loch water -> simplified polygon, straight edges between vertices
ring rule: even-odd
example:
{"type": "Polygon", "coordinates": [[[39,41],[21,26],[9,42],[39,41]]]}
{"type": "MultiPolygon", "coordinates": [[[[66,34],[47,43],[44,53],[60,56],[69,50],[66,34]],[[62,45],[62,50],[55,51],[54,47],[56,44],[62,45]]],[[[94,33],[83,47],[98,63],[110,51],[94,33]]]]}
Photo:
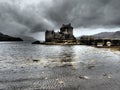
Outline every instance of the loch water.
{"type": "Polygon", "coordinates": [[[113,50],[104,48],[97,48],[89,46],[77,45],[36,45],[26,42],[1,42],[0,45],[0,89],[3,90],[120,90],[120,60],[120,51],[113,50]]]}

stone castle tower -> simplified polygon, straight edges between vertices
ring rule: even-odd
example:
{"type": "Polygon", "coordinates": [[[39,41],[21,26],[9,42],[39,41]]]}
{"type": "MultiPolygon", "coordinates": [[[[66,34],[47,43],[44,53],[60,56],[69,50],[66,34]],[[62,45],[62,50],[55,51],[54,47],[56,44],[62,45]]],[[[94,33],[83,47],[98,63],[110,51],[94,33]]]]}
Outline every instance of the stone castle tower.
{"type": "Polygon", "coordinates": [[[48,31],[48,29],[45,33],[45,38],[46,42],[58,41],[67,40],[76,40],[76,39],[73,34],[73,27],[70,25],[72,24],[64,25],[64,23],[60,29],[60,32],[56,32],[58,33],[54,32],[54,30],[52,31],[48,31]]]}
{"type": "Polygon", "coordinates": [[[64,25],[64,23],[60,29],[60,31],[62,34],[66,34],[67,35],[68,34],[73,35],[73,27],[70,25],[72,24],[64,25]]]}

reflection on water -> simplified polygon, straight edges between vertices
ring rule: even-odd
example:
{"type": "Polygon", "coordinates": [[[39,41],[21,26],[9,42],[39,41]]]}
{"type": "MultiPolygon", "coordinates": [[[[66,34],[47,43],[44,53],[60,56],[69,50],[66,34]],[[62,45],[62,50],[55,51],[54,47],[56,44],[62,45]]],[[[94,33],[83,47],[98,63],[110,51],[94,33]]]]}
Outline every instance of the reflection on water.
{"type": "Polygon", "coordinates": [[[66,46],[58,45],[59,46],[53,45],[54,46],[44,45],[34,45],[27,43],[1,43],[0,46],[1,50],[0,51],[0,55],[2,60],[5,59],[9,61],[10,63],[10,59],[13,60],[17,60],[17,62],[13,62],[14,64],[23,63],[27,63],[25,62],[30,61],[31,64],[32,62],[32,60],[38,60],[41,62],[38,64],[47,64],[51,65],[65,63],[79,64],[81,64],[77,66],[80,66],[86,64],[96,63],[99,64],[109,63],[118,61],[120,59],[119,54],[120,56],[120,53],[116,51],[116,53],[106,49],[100,49],[92,47],[86,46],[78,46],[80,45],[72,46],[73,45],[69,46],[70,45],[66,46]],[[115,61],[112,60],[116,59],[115,60],[115,61]]]}
{"type": "Polygon", "coordinates": [[[65,46],[67,47],[62,47],[60,50],[60,51],[59,55],[61,60],[59,61],[64,62],[72,62],[74,59],[74,52],[72,47],[70,46],[65,46]]]}

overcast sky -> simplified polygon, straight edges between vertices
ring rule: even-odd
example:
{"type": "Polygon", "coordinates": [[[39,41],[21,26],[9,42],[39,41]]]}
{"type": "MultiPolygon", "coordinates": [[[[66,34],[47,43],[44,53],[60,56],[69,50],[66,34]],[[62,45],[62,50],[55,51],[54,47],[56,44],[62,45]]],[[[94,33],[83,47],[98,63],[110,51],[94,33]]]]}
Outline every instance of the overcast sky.
{"type": "Polygon", "coordinates": [[[44,34],[43,32],[47,29],[52,29],[59,30],[59,29],[63,23],[68,24],[66,23],[71,23],[75,30],[74,32],[75,36],[77,36],[85,34],[94,34],[99,32],[108,31],[115,31],[120,30],[119,28],[120,26],[120,0],[0,0],[0,32],[4,32],[3,33],[15,36],[32,36],[41,40],[44,36],[44,34]]]}

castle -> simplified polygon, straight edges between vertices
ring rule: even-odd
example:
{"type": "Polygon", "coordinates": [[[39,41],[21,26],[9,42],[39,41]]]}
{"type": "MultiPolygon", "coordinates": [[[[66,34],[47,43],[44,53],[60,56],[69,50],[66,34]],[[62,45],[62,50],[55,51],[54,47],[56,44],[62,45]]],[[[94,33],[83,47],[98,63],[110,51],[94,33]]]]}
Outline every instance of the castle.
{"type": "Polygon", "coordinates": [[[76,40],[76,39],[73,34],[73,26],[72,28],[71,24],[65,25],[63,23],[62,27],[61,27],[59,32],[54,32],[54,30],[50,31],[47,30],[45,33],[45,42],[58,42],[71,41],[71,42],[76,40]]]}

